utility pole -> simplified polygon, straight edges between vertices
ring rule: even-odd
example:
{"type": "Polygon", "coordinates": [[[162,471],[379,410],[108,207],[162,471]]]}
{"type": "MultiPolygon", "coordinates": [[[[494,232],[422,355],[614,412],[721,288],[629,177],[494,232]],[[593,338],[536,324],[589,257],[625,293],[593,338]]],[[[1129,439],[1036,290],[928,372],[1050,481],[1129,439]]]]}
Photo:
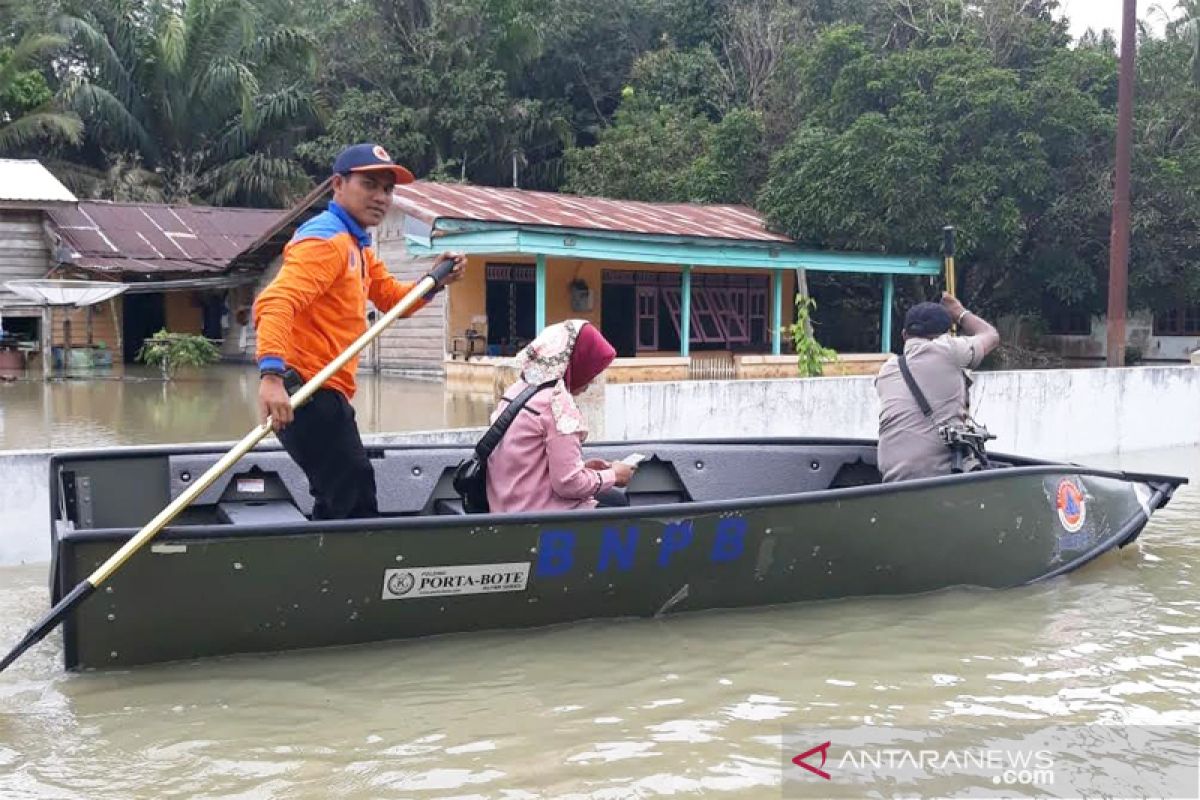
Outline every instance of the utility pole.
{"type": "Polygon", "coordinates": [[[1107,367],[1124,367],[1125,360],[1128,271],[1130,228],[1130,186],[1131,148],[1136,39],[1136,0],[1123,0],[1123,13],[1120,49],[1116,170],[1111,229],[1109,283],[1107,322],[1107,367]]]}

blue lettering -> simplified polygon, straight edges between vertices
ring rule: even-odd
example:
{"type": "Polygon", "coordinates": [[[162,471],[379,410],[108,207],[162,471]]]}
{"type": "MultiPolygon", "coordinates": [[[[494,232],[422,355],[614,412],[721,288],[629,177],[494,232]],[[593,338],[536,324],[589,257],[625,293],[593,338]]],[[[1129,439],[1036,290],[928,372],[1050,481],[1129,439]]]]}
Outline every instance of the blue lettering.
{"type": "Polygon", "coordinates": [[[610,564],[614,564],[618,570],[625,571],[632,569],[639,532],[637,526],[628,526],[624,535],[618,528],[604,528],[603,533],[597,571],[604,572],[609,568],[610,564]]]}
{"type": "Polygon", "coordinates": [[[685,549],[691,542],[693,535],[693,523],[689,520],[679,523],[669,524],[664,531],[659,551],[658,566],[667,566],[672,553],[685,549]]]}
{"type": "Polygon", "coordinates": [[[746,519],[739,517],[729,517],[718,521],[710,557],[711,562],[718,563],[733,561],[739,558],[743,554],[745,546],[744,540],[747,529],[746,519]]]}
{"type": "Polygon", "coordinates": [[[538,577],[554,577],[562,575],[570,571],[573,565],[575,534],[570,531],[545,531],[540,534],[538,548],[538,559],[536,573],[538,577]]]}

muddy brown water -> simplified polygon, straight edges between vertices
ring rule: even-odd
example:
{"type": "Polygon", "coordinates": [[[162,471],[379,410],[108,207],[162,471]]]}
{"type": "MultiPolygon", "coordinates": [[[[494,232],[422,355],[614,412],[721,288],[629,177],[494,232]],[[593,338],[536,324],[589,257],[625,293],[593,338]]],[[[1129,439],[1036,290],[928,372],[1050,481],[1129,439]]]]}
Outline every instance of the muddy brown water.
{"type": "MultiPolygon", "coordinates": [[[[448,636],[417,641],[162,665],[122,672],[68,674],[61,671],[61,643],[53,636],[0,676],[0,798],[505,798],[780,797],[781,735],[787,728],[860,725],[1117,723],[1198,725],[1200,716],[1200,492],[1188,485],[1152,522],[1136,545],[1044,585],[1002,591],[950,590],[916,597],[863,599],[644,620],[589,622],[536,630],[448,636]]],[[[46,610],[46,567],[0,568],[0,638],[6,647],[46,610]]],[[[1181,450],[1082,460],[1099,465],[1199,475],[1200,451],[1181,450]]],[[[971,793],[967,777],[947,776],[926,787],[943,797],[971,793]]],[[[1070,786],[1058,785],[1052,794],[1073,797],[1070,786]]]]}
{"type": "MultiPolygon", "coordinates": [[[[0,450],[53,448],[58,449],[112,445],[238,440],[257,423],[255,408],[258,386],[257,371],[250,365],[218,365],[183,375],[172,382],[163,382],[156,371],[138,367],[126,368],[125,379],[26,380],[0,383],[0,450]]],[[[363,373],[358,379],[358,392],[353,402],[363,434],[471,427],[486,423],[491,401],[486,397],[448,393],[442,383],[363,373]]]]}

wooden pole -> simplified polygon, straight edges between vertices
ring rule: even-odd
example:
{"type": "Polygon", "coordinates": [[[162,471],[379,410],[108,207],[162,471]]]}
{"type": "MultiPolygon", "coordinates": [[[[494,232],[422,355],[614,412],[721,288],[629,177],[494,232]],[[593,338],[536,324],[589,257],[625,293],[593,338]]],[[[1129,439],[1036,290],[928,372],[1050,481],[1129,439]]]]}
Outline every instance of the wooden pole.
{"type": "Polygon", "coordinates": [[[1115,186],[1114,190],[1110,245],[1110,262],[1106,344],[1108,367],[1120,367],[1125,365],[1125,351],[1130,221],[1130,184],[1132,127],[1136,42],[1136,0],[1124,0],[1120,52],[1115,186]]]}

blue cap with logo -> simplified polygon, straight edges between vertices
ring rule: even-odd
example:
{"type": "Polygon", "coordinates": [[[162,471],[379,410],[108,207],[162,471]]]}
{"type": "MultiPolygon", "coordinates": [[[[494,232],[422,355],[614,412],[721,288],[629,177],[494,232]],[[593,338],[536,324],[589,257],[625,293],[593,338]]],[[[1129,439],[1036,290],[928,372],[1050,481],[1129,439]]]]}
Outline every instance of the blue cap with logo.
{"type": "Polygon", "coordinates": [[[364,143],[351,146],[342,151],[335,160],[331,171],[335,174],[347,174],[357,172],[389,171],[393,174],[397,184],[412,183],[415,179],[413,174],[406,168],[393,162],[390,156],[381,145],[370,143],[364,143]]]}
{"type": "Polygon", "coordinates": [[[923,338],[934,338],[948,332],[952,321],[949,313],[941,304],[930,302],[921,302],[911,307],[905,315],[904,324],[904,330],[907,335],[923,338]]]}

